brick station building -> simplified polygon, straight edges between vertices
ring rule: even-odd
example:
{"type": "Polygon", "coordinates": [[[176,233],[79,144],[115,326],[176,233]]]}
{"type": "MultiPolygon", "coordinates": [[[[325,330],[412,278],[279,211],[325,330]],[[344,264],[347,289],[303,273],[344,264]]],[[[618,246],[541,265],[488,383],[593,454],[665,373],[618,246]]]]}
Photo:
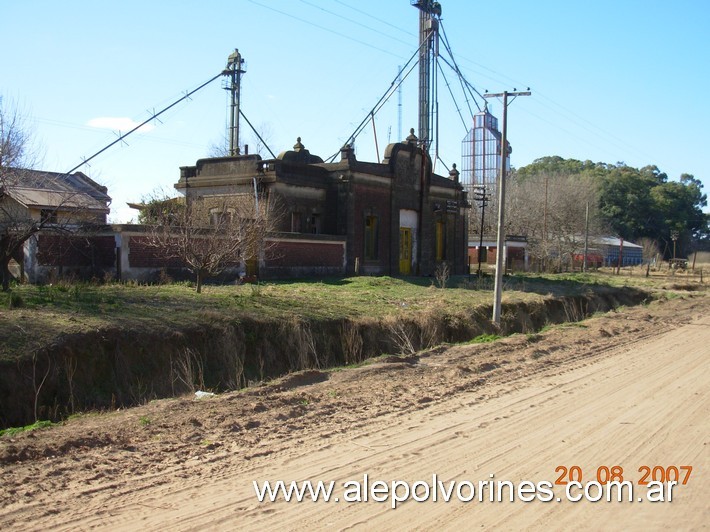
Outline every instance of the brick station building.
{"type": "Polygon", "coordinates": [[[261,277],[288,277],[319,274],[433,275],[438,264],[447,262],[455,274],[465,273],[467,265],[467,200],[455,166],[447,176],[433,174],[431,160],[417,145],[417,139],[412,132],[404,142],[387,145],[382,163],[360,162],[349,145],[342,148],[339,161],[327,163],[307,150],[299,138],[292,150],[283,152],[273,159],[263,160],[258,154],[200,159],[195,166],[180,167],[180,181],[174,186],[190,200],[225,194],[251,194],[277,205],[282,213],[268,256],[260,256],[256,273],[261,277]]]}
{"type": "MultiPolygon", "coordinates": [[[[199,159],[194,166],[181,167],[179,181],[174,185],[189,201],[223,195],[243,194],[278,208],[281,214],[278,227],[267,236],[267,251],[233,272],[233,277],[245,272],[263,279],[349,275],[433,275],[439,264],[448,263],[452,274],[466,273],[467,264],[467,200],[455,165],[447,177],[433,173],[431,161],[419,146],[413,133],[403,142],[388,145],[381,163],[358,161],[349,145],[342,148],[339,161],[327,163],[307,150],[299,139],[292,149],[266,161],[258,155],[247,155],[199,159]]],[[[90,234],[75,233],[59,238],[42,234],[25,248],[24,272],[17,272],[33,283],[64,275],[155,281],[161,271],[175,272],[183,267],[179,260],[166,258],[149,244],[148,227],[139,225],[108,225],[90,234]]],[[[106,196],[103,208],[108,213],[106,196]]]]}

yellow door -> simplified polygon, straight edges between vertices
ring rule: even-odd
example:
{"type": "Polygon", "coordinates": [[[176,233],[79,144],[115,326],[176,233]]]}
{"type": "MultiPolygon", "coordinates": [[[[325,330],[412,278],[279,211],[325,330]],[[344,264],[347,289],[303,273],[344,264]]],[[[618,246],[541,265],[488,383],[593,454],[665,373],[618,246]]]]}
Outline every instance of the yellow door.
{"type": "Polygon", "coordinates": [[[411,228],[401,227],[400,230],[400,249],[399,272],[402,275],[411,275],[411,270],[412,240],[411,235],[411,228]]]}
{"type": "Polygon", "coordinates": [[[252,258],[245,260],[246,272],[247,277],[255,277],[258,273],[258,266],[256,258],[252,258]]]}
{"type": "Polygon", "coordinates": [[[444,222],[438,221],[436,223],[436,260],[440,261],[444,260],[444,250],[445,230],[445,226],[444,222]]]}

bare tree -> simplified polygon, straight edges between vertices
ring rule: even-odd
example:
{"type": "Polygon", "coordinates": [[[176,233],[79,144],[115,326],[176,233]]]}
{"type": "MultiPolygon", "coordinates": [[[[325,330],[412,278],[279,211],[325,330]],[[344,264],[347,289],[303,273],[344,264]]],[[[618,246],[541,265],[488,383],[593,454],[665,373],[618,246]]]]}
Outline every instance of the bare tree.
{"type": "Polygon", "coordinates": [[[0,94],[0,169],[19,167],[26,167],[31,163],[35,162],[31,147],[31,142],[32,138],[29,129],[25,123],[24,118],[15,106],[6,102],[0,94]]]}
{"type": "Polygon", "coordinates": [[[21,244],[16,236],[16,225],[15,221],[18,213],[11,209],[9,202],[5,197],[7,189],[12,180],[11,169],[17,166],[22,166],[25,162],[27,148],[29,141],[29,135],[22,121],[22,117],[15,111],[6,111],[2,97],[0,97],[0,270],[2,277],[2,285],[3,291],[9,290],[9,283],[10,279],[9,262],[15,256],[21,244]]]}
{"type": "Polygon", "coordinates": [[[33,170],[37,163],[37,158],[32,148],[31,136],[22,116],[14,106],[8,105],[0,97],[0,271],[2,275],[2,290],[8,292],[11,276],[9,264],[14,259],[21,262],[25,242],[41,232],[75,233],[81,229],[85,234],[88,228],[103,224],[108,211],[107,202],[111,200],[106,194],[107,190],[83,174],[61,174],[33,170]]]}
{"type": "Polygon", "coordinates": [[[196,276],[196,291],[200,293],[205,278],[218,275],[229,268],[236,268],[248,261],[257,259],[265,250],[267,233],[274,227],[276,210],[270,205],[266,197],[257,197],[252,194],[241,194],[236,193],[192,199],[186,204],[185,198],[157,198],[148,204],[161,206],[151,211],[152,223],[149,235],[150,244],[156,249],[158,254],[167,259],[177,259],[196,276]]]}
{"type": "Polygon", "coordinates": [[[211,142],[208,149],[208,157],[212,158],[225,157],[229,156],[229,140],[227,135],[223,135],[219,140],[220,141],[211,142]]]}
{"type": "Polygon", "coordinates": [[[598,212],[598,189],[592,177],[581,175],[571,175],[555,173],[538,175],[521,180],[512,180],[507,201],[508,222],[506,226],[507,233],[527,235],[529,254],[543,266],[555,259],[558,270],[572,263],[574,256],[583,253],[586,227],[585,221],[587,204],[589,205],[589,233],[593,237],[603,233],[598,212]]]}
{"type": "Polygon", "coordinates": [[[658,257],[660,253],[658,242],[656,240],[649,238],[642,238],[639,242],[642,248],[642,252],[643,262],[646,266],[646,278],[650,275],[651,264],[655,262],[658,257]]]}
{"type": "Polygon", "coordinates": [[[11,277],[9,269],[9,262],[17,256],[26,240],[41,229],[42,222],[38,223],[30,218],[26,210],[19,207],[16,202],[9,197],[9,190],[22,181],[22,168],[29,168],[33,166],[35,161],[31,148],[31,136],[22,116],[16,107],[8,105],[0,95],[0,272],[2,276],[2,291],[8,291],[11,277]]]}
{"type": "MultiPolygon", "coordinates": [[[[269,154],[266,142],[270,142],[273,136],[273,127],[268,123],[264,122],[257,126],[258,133],[253,131],[245,136],[246,141],[243,146],[240,146],[240,152],[246,155],[247,146],[251,147],[247,150],[252,154],[257,154],[266,159],[269,154]]],[[[225,157],[229,156],[229,137],[226,133],[216,142],[212,142],[209,147],[208,152],[208,157],[225,157]]]]}

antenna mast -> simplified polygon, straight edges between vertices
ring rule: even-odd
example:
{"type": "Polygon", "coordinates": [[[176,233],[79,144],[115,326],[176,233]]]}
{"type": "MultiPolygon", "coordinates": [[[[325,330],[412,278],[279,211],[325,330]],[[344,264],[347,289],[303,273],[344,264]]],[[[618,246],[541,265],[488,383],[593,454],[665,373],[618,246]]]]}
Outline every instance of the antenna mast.
{"type": "Polygon", "coordinates": [[[231,79],[231,84],[226,88],[231,92],[230,115],[229,148],[229,156],[235,156],[240,155],[239,132],[240,99],[241,77],[246,71],[244,65],[244,60],[238,50],[237,48],[228,58],[227,73],[231,79]]]}

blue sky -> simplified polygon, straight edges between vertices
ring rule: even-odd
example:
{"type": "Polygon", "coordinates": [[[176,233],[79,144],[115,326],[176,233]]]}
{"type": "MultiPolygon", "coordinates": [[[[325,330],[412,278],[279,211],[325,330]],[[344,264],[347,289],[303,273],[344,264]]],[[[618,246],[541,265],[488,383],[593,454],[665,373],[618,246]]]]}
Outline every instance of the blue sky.
{"type": "MultiPolygon", "coordinates": [[[[220,72],[235,47],[246,60],[242,109],[276,154],[292,147],[299,135],[308,150],[325,158],[335,153],[381,96],[417,47],[418,11],[406,0],[306,0],[156,1],[0,0],[0,93],[23,111],[43,156],[42,169],[67,172],[116,138],[116,131],[126,131],[220,72]]],[[[532,88],[532,97],[519,98],[510,105],[508,135],[513,148],[511,163],[518,168],[546,155],[614,163],[621,161],[636,167],[654,164],[676,181],[685,172],[701,179],[710,193],[710,158],[706,156],[710,107],[707,96],[710,4],[704,0],[649,1],[627,0],[580,2],[553,0],[493,2],[442,0],[442,23],[453,52],[467,80],[481,92],[532,88]]],[[[128,222],[136,213],[125,206],[159,188],[170,189],[178,179],[180,166],[193,165],[224,139],[227,117],[227,93],[217,80],[140,131],[93,160],[83,171],[108,187],[113,200],[111,221],[128,222]]],[[[445,164],[460,163],[462,139],[467,132],[454,106],[467,107],[453,72],[442,67],[456,98],[454,103],[440,77],[440,154],[445,164]]],[[[396,93],[375,118],[379,150],[399,138],[398,100],[396,93]]],[[[416,70],[402,85],[402,138],[417,124],[416,70]]],[[[370,126],[356,140],[357,158],[376,161],[374,137],[370,126]]],[[[241,128],[252,148],[256,142],[244,123],[241,128]]],[[[492,101],[492,113],[501,116],[501,104],[492,101]]]]}

